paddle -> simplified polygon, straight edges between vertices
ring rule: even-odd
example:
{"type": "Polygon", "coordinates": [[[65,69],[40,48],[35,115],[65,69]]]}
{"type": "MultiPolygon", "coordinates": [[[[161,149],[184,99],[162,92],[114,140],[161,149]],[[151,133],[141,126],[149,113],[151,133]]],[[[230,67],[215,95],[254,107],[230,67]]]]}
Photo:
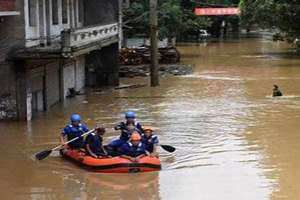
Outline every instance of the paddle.
{"type": "Polygon", "coordinates": [[[175,147],[168,145],[158,145],[161,147],[165,150],[169,152],[173,152],[177,149],[175,147]]]}
{"type": "Polygon", "coordinates": [[[81,137],[85,136],[95,131],[95,129],[93,129],[85,133],[78,137],[74,138],[71,140],[54,148],[52,149],[47,150],[43,151],[40,152],[35,155],[36,159],[41,160],[45,159],[47,157],[51,154],[52,151],[59,149],[64,145],[68,144],[80,138],[81,137]]]}

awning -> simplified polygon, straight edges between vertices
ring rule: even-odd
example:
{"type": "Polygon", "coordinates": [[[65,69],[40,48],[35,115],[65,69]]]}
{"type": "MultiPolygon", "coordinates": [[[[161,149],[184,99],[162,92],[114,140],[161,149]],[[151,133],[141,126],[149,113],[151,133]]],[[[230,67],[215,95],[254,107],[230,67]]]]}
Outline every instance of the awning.
{"type": "Polygon", "coordinates": [[[15,0],[0,0],[0,16],[9,16],[18,15],[21,13],[17,11],[16,12],[15,5],[15,0]]]}

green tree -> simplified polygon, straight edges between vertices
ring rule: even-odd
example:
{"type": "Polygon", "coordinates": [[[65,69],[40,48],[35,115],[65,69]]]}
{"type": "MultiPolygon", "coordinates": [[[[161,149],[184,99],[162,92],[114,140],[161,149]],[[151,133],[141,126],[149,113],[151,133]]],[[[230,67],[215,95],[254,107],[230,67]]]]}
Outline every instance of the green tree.
{"type": "Polygon", "coordinates": [[[129,37],[131,37],[135,35],[143,34],[148,36],[149,34],[149,9],[148,0],[137,0],[132,3],[131,3],[129,8],[123,10],[123,22],[124,30],[125,34],[129,37]]]}
{"type": "Polygon", "coordinates": [[[300,37],[300,0],[291,0],[287,1],[283,0],[241,0],[240,7],[242,12],[241,16],[242,24],[247,27],[252,26],[250,25],[256,24],[263,28],[267,28],[273,30],[276,34],[278,39],[283,38],[290,42],[294,41],[300,37]],[[277,36],[280,34],[280,37],[277,36]]]}
{"type": "Polygon", "coordinates": [[[255,19],[254,15],[255,9],[255,0],[242,0],[239,4],[239,5],[241,12],[241,19],[242,17],[241,25],[247,29],[247,31],[250,31],[251,26],[255,23],[255,19]]]}
{"type": "MultiPolygon", "coordinates": [[[[180,0],[166,0],[162,1],[159,1],[158,19],[159,25],[159,36],[162,38],[168,38],[176,36],[177,32],[180,30],[182,22],[182,12],[180,6],[180,0]]],[[[128,9],[124,10],[124,16],[123,20],[125,23],[126,32],[127,32],[129,36],[143,34],[147,36],[149,35],[149,0],[137,0],[132,3],[128,9]]]]}
{"type": "Polygon", "coordinates": [[[183,13],[180,6],[180,0],[170,0],[163,2],[159,7],[159,34],[160,38],[166,38],[170,39],[176,36],[181,29],[182,27],[182,19],[183,13]]]}
{"type": "Polygon", "coordinates": [[[194,0],[182,0],[181,3],[181,7],[183,15],[182,16],[182,21],[181,28],[179,32],[179,35],[181,39],[185,39],[190,36],[198,36],[200,29],[207,29],[212,25],[212,21],[210,17],[198,16],[197,17],[194,13],[194,9],[198,6],[198,2],[194,0]]]}
{"type": "MultiPolygon", "coordinates": [[[[182,38],[191,35],[197,36],[200,29],[209,29],[214,24],[220,24],[220,17],[212,17],[196,16],[194,13],[194,9],[199,6],[213,4],[211,5],[226,6],[234,6],[238,4],[240,0],[205,0],[201,1],[195,0],[159,0],[159,15],[158,17],[159,35],[160,38],[168,38],[170,39],[174,37],[179,36],[182,38]]],[[[136,0],[131,3],[130,8],[123,10],[124,16],[123,20],[125,24],[125,34],[129,37],[140,35],[149,36],[149,0],[136,0]]],[[[230,21],[238,25],[237,17],[225,17],[230,21]]]]}
{"type": "MultiPolygon", "coordinates": [[[[164,0],[159,2],[159,14],[158,18],[159,26],[159,37],[162,38],[169,38],[169,39],[178,35],[190,32],[195,32],[199,29],[208,27],[210,24],[209,18],[205,17],[199,17],[194,14],[193,11],[196,5],[195,1],[189,1],[189,7],[185,9],[182,8],[182,0],[164,0]]],[[[126,35],[130,37],[133,36],[142,35],[149,36],[149,0],[137,0],[130,4],[129,8],[123,11],[124,16],[123,19],[125,26],[124,25],[126,35]]]]}

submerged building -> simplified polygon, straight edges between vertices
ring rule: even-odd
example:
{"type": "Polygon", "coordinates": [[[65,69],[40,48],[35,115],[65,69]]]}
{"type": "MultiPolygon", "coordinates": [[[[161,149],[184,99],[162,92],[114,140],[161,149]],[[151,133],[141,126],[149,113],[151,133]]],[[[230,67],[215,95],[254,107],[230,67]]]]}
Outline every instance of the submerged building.
{"type": "Polygon", "coordinates": [[[52,105],[63,101],[70,93],[80,91],[86,86],[118,85],[118,43],[121,31],[119,20],[120,6],[120,0],[5,0],[0,0],[0,83],[1,87],[0,94],[0,119],[11,119],[30,120],[37,112],[49,110],[52,105]]]}

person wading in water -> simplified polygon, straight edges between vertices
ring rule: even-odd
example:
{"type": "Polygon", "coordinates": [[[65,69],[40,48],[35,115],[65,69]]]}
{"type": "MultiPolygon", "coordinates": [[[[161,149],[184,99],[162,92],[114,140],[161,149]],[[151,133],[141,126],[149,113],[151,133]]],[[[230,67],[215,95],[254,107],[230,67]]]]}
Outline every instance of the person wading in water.
{"type": "Polygon", "coordinates": [[[283,95],[281,91],[280,91],[278,86],[276,85],[274,85],[273,91],[273,95],[271,96],[275,97],[282,96],[283,95]]]}

